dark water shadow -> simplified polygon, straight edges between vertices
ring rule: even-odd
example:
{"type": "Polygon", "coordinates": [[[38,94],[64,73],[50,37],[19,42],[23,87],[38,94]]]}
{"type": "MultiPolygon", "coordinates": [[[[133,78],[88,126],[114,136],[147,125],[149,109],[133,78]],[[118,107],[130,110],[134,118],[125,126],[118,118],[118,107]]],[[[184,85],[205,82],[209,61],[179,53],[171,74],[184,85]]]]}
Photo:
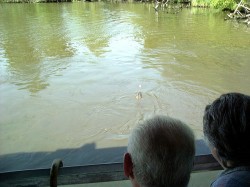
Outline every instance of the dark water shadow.
{"type": "MultiPolygon", "coordinates": [[[[126,151],[127,147],[119,147],[103,148],[97,149],[95,143],[89,143],[91,144],[86,144],[78,148],[60,149],[53,152],[38,152],[20,153],[8,154],[0,156],[0,172],[13,171],[31,169],[46,168],[50,168],[51,164],[52,164],[53,160],[59,158],[63,160],[64,166],[73,166],[95,164],[106,163],[119,162],[123,162],[123,156],[126,151]]],[[[208,148],[203,140],[196,140],[196,155],[209,154],[210,152],[208,148]]]]}

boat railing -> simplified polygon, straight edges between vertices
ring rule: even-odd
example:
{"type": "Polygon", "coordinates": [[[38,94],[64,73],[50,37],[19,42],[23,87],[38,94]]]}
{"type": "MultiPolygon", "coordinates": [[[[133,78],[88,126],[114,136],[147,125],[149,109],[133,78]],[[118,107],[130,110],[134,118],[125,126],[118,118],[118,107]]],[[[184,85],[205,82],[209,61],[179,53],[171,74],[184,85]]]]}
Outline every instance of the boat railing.
{"type": "MultiPolygon", "coordinates": [[[[93,165],[77,166],[67,167],[63,167],[63,161],[57,159],[53,161],[51,168],[29,170],[15,171],[0,173],[0,187],[41,187],[48,186],[55,187],[58,185],[69,185],[80,184],[93,183],[106,182],[117,181],[128,180],[128,178],[124,176],[123,169],[123,162],[116,163],[112,163],[93,165]]],[[[193,172],[210,171],[222,169],[218,162],[217,162],[210,153],[205,155],[196,155],[194,161],[193,172]]]]}

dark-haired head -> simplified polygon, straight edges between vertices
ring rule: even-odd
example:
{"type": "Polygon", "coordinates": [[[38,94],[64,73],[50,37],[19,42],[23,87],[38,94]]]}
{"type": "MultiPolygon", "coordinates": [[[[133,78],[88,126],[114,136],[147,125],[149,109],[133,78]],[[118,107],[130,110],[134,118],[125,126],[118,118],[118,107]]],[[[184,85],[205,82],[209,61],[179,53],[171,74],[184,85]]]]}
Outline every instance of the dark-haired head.
{"type": "Polygon", "coordinates": [[[221,162],[224,167],[229,168],[240,166],[250,166],[250,96],[245,95],[240,93],[230,93],[226,94],[223,94],[210,105],[206,106],[206,107],[203,119],[203,128],[205,137],[208,141],[210,145],[217,150],[217,155],[221,162]]]}

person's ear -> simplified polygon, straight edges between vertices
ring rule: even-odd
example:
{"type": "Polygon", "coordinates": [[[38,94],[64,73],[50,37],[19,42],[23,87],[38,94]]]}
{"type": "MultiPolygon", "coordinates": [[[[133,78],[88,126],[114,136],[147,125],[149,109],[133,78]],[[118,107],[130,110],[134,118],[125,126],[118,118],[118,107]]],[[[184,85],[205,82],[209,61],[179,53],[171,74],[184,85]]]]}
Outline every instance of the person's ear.
{"type": "Polygon", "coordinates": [[[211,150],[211,152],[213,156],[216,160],[218,160],[218,156],[217,149],[214,147],[212,147],[211,150]]]}
{"type": "Polygon", "coordinates": [[[218,153],[218,152],[217,148],[213,147],[211,148],[211,152],[214,158],[220,163],[221,163],[218,153]]]}
{"type": "Polygon", "coordinates": [[[134,178],[133,171],[133,164],[131,156],[129,153],[125,153],[124,156],[124,172],[125,176],[130,177],[133,179],[134,178]]]}
{"type": "Polygon", "coordinates": [[[218,153],[218,151],[216,147],[212,147],[211,150],[211,152],[214,158],[218,161],[221,166],[225,169],[225,167],[218,153]]]}

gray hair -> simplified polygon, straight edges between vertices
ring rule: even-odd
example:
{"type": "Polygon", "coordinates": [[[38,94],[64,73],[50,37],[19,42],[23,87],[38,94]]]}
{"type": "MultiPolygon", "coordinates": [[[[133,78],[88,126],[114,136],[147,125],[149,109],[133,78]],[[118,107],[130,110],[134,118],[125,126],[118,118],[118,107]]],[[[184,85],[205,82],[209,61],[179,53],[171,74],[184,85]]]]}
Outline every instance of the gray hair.
{"type": "Polygon", "coordinates": [[[128,152],[131,156],[133,164],[133,169],[134,175],[140,185],[147,187],[187,187],[190,178],[190,174],[192,170],[195,151],[194,135],[191,129],[187,125],[180,121],[166,116],[155,116],[155,117],[145,121],[134,129],[129,138],[128,147],[128,152]]]}

